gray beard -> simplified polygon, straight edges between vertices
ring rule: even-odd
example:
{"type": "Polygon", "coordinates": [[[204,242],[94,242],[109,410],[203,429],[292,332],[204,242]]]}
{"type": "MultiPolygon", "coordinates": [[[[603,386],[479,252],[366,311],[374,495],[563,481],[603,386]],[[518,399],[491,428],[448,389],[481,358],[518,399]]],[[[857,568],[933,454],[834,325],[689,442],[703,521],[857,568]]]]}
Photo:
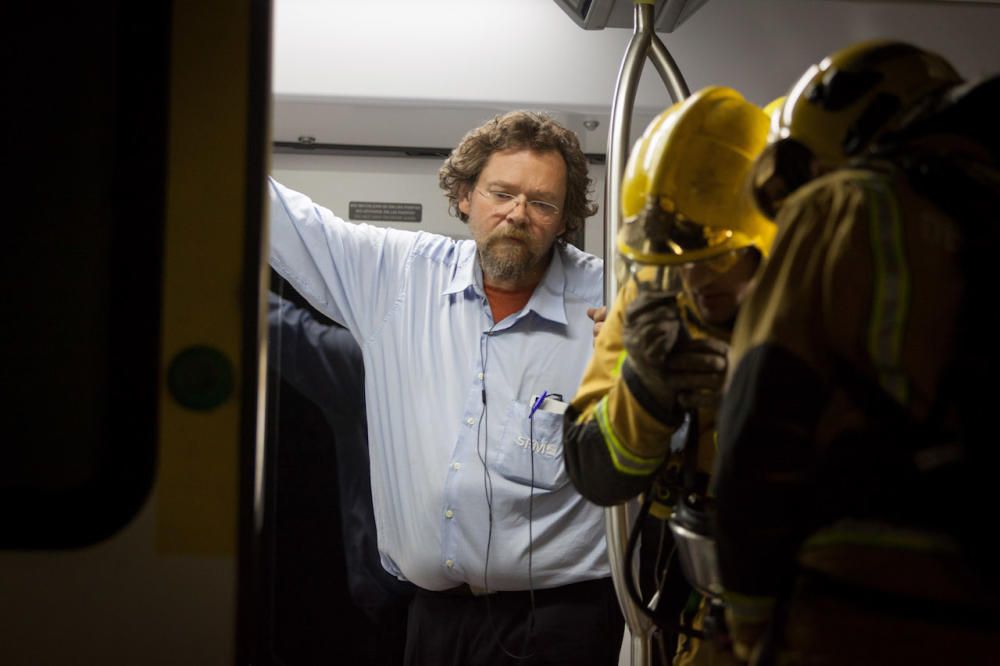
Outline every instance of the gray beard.
{"type": "Polygon", "coordinates": [[[480,262],[484,276],[493,280],[504,281],[515,281],[525,276],[532,266],[534,258],[528,248],[524,245],[504,244],[503,247],[498,247],[498,239],[487,239],[478,246],[480,262]]]}

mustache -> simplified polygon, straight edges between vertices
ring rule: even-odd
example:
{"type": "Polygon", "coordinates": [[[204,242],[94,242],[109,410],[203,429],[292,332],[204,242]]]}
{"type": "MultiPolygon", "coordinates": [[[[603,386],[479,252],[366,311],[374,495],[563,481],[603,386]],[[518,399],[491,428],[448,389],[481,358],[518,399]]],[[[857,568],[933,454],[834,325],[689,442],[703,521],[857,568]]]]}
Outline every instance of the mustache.
{"type": "Polygon", "coordinates": [[[522,241],[526,242],[530,239],[530,235],[526,232],[515,228],[508,227],[507,229],[497,230],[490,235],[487,242],[492,243],[496,241],[506,239],[522,241]]]}

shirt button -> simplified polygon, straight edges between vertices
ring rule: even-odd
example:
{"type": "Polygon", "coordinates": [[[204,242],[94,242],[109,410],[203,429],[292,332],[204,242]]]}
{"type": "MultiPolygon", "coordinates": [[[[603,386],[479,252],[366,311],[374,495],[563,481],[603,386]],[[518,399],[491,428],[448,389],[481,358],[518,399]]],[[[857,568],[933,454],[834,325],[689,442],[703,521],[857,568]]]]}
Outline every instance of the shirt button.
{"type": "Polygon", "coordinates": [[[459,462],[455,462],[450,466],[456,471],[460,469],[461,465],[459,462]]]}
{"type": "Polygon", "coordinates": [[[479,372],[481,373],[478,373],[478,379],[482,380],[484,377],[485,376],[483,372],[479,372]]]}
{"type": "Polygon", "coordinates": [[[454,512],[450,509],[445,511],[445,517],[449,519],[453,518],[454,514],[454,512]]]}
{"type": "Polygon", "coordinates": [[[475,423],[475,419],[471,417],[470,417],[466,419],[466,423],[469,425],[474,425],[475,423]]]}
{"type": "Polygon", "coordinates": [[[454,564],[454,561],[450,559],[447,559],[445,563],[448,568],[453,568],[454,564]]]}

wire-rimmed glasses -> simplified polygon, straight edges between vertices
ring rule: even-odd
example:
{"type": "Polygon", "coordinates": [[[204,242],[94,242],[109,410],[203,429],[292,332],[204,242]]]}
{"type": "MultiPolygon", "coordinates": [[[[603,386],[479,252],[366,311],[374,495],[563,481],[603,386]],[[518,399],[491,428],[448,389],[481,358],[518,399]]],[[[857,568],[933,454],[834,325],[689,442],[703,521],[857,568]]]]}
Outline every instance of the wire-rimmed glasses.
{"type": "MultiPolygon", "coordinates": [[[[542,220],[549,220],[557,218],[560,212],[560,208],[553,203],[542,200],[530,200],[526,199],[524,203],[527,212],[532,216],[542,220]]],[[[503,207],[514,201],[514,208],[521,202],[520,196],[501,190],[483,190],[475,188],[478,193],[489,201],[498,209],[503,207]]]]}

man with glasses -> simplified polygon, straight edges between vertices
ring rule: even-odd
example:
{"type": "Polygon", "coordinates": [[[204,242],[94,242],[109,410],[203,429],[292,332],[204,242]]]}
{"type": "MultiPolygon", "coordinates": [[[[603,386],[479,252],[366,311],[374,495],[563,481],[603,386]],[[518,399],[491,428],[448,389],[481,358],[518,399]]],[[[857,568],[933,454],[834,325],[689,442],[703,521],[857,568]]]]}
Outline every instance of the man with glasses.
{"type": "Polygon", "coordinates": [[[562,397],[574,394],[592,349],[592,323],[586,312],[601,305],[603,263],[564,242],[597,209],[590,200],[586,160],[574,135],[544,115],[516,111],[495,118],[466,135],[438,173],[452,213],[468,224],[474,241],[346,223],[302,195],[271,182],[271,265],[315,307],[350,330],[361,346],[365,367],[373,498],[383,567],[419,588],[409,610],[406,665],[491,664],[616,664],[624,625],[609,577],[602,510],[582,498],[569,482],[562,458],[562,397]]]}

